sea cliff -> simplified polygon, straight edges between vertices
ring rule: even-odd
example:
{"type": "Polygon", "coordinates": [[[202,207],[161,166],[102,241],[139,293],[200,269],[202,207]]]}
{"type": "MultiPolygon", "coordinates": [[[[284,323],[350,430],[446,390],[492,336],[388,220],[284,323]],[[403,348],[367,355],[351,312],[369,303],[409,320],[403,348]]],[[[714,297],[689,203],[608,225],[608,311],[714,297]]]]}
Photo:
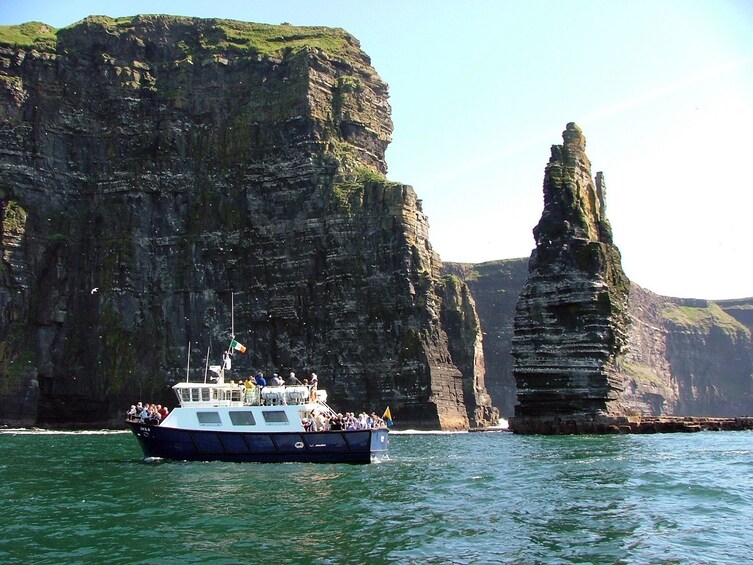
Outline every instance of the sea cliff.
{"type": "MultiPolygon", "coordinates": [[[[632,282],[628,302],[628,312],[632,321],[629,326],[624,361],[616,367],[625,383],[624,397],[630,413],[651,416],[739,417],[753,414],[753,344],[749,312],[753,312],[753,298],[717,301],[702,299],[685,299],[659,295],[632,282]]],[[[517,300],[527,277],[528,257],[475,264],[443,263],[443,269],[460,277],[467,283],[474,298],[484,338],[483,344],[486,367],[486,385],[494,405],[499,407],[502,416],[512,417],[517,400],[511,357],[513,322],[517,300]]]]}
{"type": "Polygon", "coordinates": [[[189,358],[193,376],[201,379],[207,353],[217,359],[229,341],[233,303],[235,337],[248,351],[232,359],[238,379],[255,370],[306,375],[314,370],[336,408],[380,411],[389,405],[400,426],[457,429],[495,424],[497,418],[484,386],[483,357],[477,319],[465,284],[441,278],[441,261],[429,243],[427,220],[415,191],[408,185],[386,181],[384,155],[392,130],[387,88],[354,37],[342,30],[161,16],[139,16],[128,18],[91,17],[59,31],[38,22],[0,28],[0,202],[2,206],[0,289],[0,421],[16,425],[118,425],[123,409],[136,400],[171,402],[170,384],[184,377],[189,358]]]}

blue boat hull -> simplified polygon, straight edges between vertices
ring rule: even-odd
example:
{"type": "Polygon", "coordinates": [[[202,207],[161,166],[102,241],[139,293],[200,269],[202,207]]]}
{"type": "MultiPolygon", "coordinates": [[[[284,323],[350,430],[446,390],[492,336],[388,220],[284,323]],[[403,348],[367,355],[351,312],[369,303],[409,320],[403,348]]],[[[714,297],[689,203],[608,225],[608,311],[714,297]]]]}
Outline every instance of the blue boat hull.
{"type": "Polygon", "coordinates": [[[137,438],[145,457],[155,457],[172,460],[246,462],[300,462],[365,464],[386,459],[388,444],[388,431],[382,428],[378,429],[313,432],[244,432],[192,430],[184,430],[137,422],[127,421],[128,426],[137,438]]]}

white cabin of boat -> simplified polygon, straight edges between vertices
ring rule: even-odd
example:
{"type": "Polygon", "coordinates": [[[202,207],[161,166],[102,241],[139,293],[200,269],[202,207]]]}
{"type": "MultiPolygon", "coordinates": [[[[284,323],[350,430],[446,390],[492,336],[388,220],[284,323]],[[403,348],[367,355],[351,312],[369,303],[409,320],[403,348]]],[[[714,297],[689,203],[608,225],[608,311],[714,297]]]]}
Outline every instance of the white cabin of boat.
{"type": "Polygon", "coordinates": [[[319,413],[332,414],[332,410],[326,403],[326,390],[312,390],[307,386],[272,386],[247,388],[244,383],[197,383],[185,382],[177,383],[173,387],[181,407],[174,409],[159,426],[189,430],[202,430],[256,432],[305,431],[304,421],[319,413]]]}

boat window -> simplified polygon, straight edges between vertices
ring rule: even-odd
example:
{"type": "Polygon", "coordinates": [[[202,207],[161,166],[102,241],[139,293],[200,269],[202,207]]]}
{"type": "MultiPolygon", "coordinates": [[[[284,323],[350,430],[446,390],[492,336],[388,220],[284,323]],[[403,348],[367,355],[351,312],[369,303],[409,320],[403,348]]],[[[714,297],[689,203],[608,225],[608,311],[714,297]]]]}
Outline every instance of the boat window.
{"type": "Polygon", "coordinates": [[[288,419],[286,413],[281,410],[265,410],[263,412],[263,416],[266,423],[288,423],[288,419]]]}
{"type": "Polygon", "coordinates": [[[251,425],[255,425],[255,420],[253,414],[249,411],[230,411],[229,413],[232,424],[236,426],[251,425]]]}
{"type": "Polygon", "coordinates": [[[190,389],[180,389],[179,391],[180,399],[185,402],[190,402],[191,398],[190,391],[190,389]]]}
{"type": "Polygon", "coordinates": [[[200,424],[205,425],[220,425],[221,421],[219,413],[215,412],[197,412],[197,417],[200,424]]]}
{"type": "Polygon", "coordinates": [[[202,388],[201,391],[201,395],[203,403],[204,402],[209,402],[210,400],[210,389],[206,388],[202,388]]]}
{"type": "Polygon", "coordinates": [[[195,402],[198,402],[199,400],[199,390],[195,388],[193,389],[191,389],[191,400],[195,402]]]}

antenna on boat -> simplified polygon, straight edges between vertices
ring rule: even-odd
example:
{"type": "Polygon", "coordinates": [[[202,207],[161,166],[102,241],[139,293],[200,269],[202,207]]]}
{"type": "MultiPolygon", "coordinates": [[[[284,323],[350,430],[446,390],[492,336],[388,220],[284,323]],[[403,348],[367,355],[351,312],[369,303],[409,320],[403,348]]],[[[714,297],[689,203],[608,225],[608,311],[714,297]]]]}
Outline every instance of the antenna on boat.
{"type": "Polygon", "coordinates": [[[187,362],[186,369],[186,383],[190,382],[189,381],[189,371],[190,363],[191,343],[189,339],[188,346],[187,362]]]}
{"type": "Polygon", "coordinates": [[[211,347],[211,342],[210,344],[207,351],[205,369],[204,383],[208,382],[207,381],[208,372],[209,368],[209,358],[211,347]]]}
{"type": "Polygon", "coordinates": [[[235,336],[234,329],[234,292],[231,292],[231,336],[233,340],[235,336]]]}
{"type": "Polygon", "coordinates": [[[233,349],[236,344],[235,340],[234,325],[234,292],[231,292],[231,338],[230,342],[226,351],[223,355],[222,364],[222,372],[220,376],[224,383],[224,370],[231,370],[231,353],[233,349]]]}

